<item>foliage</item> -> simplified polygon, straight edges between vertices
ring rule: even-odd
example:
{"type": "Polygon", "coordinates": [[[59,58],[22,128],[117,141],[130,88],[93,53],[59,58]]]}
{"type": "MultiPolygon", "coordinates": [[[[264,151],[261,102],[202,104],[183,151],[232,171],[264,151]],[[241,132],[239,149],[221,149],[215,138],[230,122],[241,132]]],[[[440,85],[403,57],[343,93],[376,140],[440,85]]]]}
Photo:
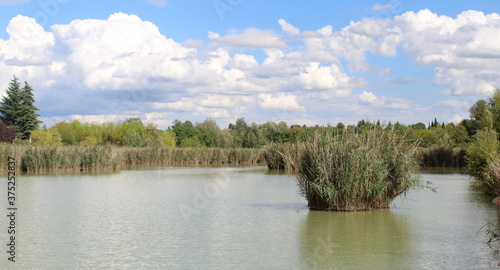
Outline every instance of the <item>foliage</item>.
{"type": "Polygon", "coordinates": [[[179,147],[195,147],[200,148],[207,147],[197,138],[199,137],[194,136],[193,137],[185,138],[180,142],[179,147]]]}
{"type": "Polygon", "coordinates": [[[38,108],[34,105],[35,101],[32,87],[26,81],[23,86],[25,87],[21,88],[18,77],[14,77],[10,83],[5,96],[0,104],[0,118],[7,126],[15,128],[18,137],[22,139],[29,139],[32,131],[38,128],[38,125],[42,122],[38,120],[39,115],[37,114],[38,108]]]}
{"type": "Polygon", "coordinates": [[[54,130],[43,129],[41,130],[37,130],[33,131],[31,135],[32,143],[33,145],[48,146],[55,146],[62,145],[62,140],[60,135],[54,130]]]}
{"type": "Polygon", "coordinates": [[[14,128],[10,128],[2,121],[0,121],[0,139],[3,143],[4,142],[12,143],[16,137],[16,131],[14,128]]]}
{"type": "Polygon", "coordinates": [[[495,130],[491,129],[484,129],[479,131],[474,135],[473,140],[467,148],[466,153],[466,159],[468,166],[468,171],[471,175],[476,177],[481,180],[487,180],[490,172],[492,168],[490,166],[492,161],[500,158],[499,153],[499,149],[498,134],[495,130]]]}
{"type": "Polygon", "coordinates": [[[29,139],[31,135],[32,131],[36,130],[41,122],[38,118],[40,115],[36,112],[39,110],[34,104],[35,100],[32,87],[25,81],[25,85],[21,91],[22,96],[21,103],[21,115],[18,122],[19,127],[20,139],[29,139]]]}

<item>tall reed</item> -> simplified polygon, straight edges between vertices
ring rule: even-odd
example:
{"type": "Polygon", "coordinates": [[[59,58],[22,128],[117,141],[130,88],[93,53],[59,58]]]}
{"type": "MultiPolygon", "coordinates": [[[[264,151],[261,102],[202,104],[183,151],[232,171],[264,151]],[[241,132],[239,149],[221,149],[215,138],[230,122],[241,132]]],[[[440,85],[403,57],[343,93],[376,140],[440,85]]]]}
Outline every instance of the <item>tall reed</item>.
{"type": "Polygon", "coordinates": [[[286,170],[293,171],[299,169],[298,166],[300,166],[300,162],[297,161],[300,159],[305,147],[305,143],[271,143],[264,148],[263,157],[269,169],[286,170]]]}
{"type": "Polygon", "coordinates": [[[405,136],[401,136],[392,131],[369,130],[366,134],[359,134],[349,131],[334,135],[326,131],[319,131],[309,138],[305,144],[302,154],[298,156],[288,156],[282,152],[283,159],[288,161],[292,165],[297,176],[301,194],[305,196],[311,209],[335,211],[350,211],[369,210],[375,208],[387,208],[395,197],[407,191],[418,184],[418,179],[411,175],[418,167],[418,163],[415,157],[417,143],[408,141],[405,136]]]}
{"type": "Polygon", "coordinates": [[[0,171],[7,171],[7,163],[8,157],[14,157],[18,162],[18,169],[29,172],[63,171],[112,170],[127,165],[187,165],[210,164],[256,164],[262,160],[262,149],[234,148],[187,148],[165,147],[154,148],[102,146],[41,146],[0,144],[0,171]]]}

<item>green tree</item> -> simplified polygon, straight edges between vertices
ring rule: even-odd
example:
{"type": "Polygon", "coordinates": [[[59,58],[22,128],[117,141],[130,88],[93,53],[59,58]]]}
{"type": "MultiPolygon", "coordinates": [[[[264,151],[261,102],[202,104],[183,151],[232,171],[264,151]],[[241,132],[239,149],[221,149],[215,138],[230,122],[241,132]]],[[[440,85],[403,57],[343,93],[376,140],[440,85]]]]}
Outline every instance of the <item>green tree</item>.
{"type": "Polygon", "coordinates": [[[180,142],[179,147],[191,147],[202,148],[206,147],[199,139],[198,137],[194,136],[193,137],[185,138],[180,142]]]}
{"type": "Polygon", "coordinates": [[[412,126],[413,129],[425,130],[426,129],[426,125],[424,123],[420,122],[417,123],[413,125],[412,126]]]}
{"type": "Polygon", "coordinates": [[[38,118],[40,115],[36,112],[39,110],[35,105],[35,100],[33,91],[34,91],[32,87],[25,80],[25,84],[21,92],[22,96],[21,103],[21,115],[19,119],[19,129],[21,139],[29,139],[32,131],[36,130],[41,122],[38,118]]]}
{"type": "Polygon", "coordinates": [[[490,162],[499,158],[500,158],[499,154],[500,146],[498,139],[498,134],[495,130],[491,129],[484,129],[478,131],[476,135],[474,136],[472,141],[467,148],[466,153],[466,159],[468,166],[469,172],[472,176],[476,176],[481,180],[486,179],[491,170],[490,166],[490,162]]]}
{"type": "Polygon", "coordinates": [[[161,131],[159,134],[163,141],[163,146],[167,146],[172,147],[176,146],[175,135],[175,133],[171,130],[164,130],[166,131],[161,131]]]}
{"type": "Polygon", "coordinates": [[[14,77],[10,83],[5,95],[0,105],[0,119],[7,124],[7,125],[16,129],[17,136],[22,139],[29,139],[32,131],[36,130],[41,122],[38,119],[39,115],[37,114],[38,108],[34,105],[35,101],[32,87],[26,81],[23,88],[21,88],[18,77],[14,77]]]}
{"type": "Polygon", "coordinates": [[[491,115],[492,119],[493,128],[498,132],[500,132],[500,89],[496,88],[493,92],[492,96],[488,99],[488,103],[492,117],[491,115]]]}
{"type": "Polygon", "coordinates": [[[72,125],[70,123],[66,122],[60,122],[51,127],[59,134],[60,134],[62,141],[63,144],[68,145],[72,145],[76,144],[77,140],[76,131],[72,125]]]}
{"type": "Polygon", "coordinates": [[[199,130],[194,127],[191,121],[185,121],[184,123],[179,120],[174,120],[173,123],[172,129],[175,134],[176,138],[176,145],[181,147],[181,143],[186,139],[190,139],[190,140],[194,137],[196,137],[196,141],[201,143],[202,144],[203,144],[200,139],[201,134],[200,134],[199,130]]]}
{"type": "Polygon", "coordinates": [[[4,122],[7,126],[15,128],[17,133],[19,130],[19,120],[21,116],[21,111],[22,95],[20,83],[18,78],[14,76],[10,83],[8,88],[6,91],[6,96],[4,96],[2,101],[0,104],[0,120],[4,122]]]}
{"type": "Polygon", "coordinates": [[[305,141],[305,132],[303,128],[298,125],[293,125],[283,133],[283,142],[300,142],[305,141]]]}
{"type": "Polygon", "coordinates": [[[45,129],[36,130],[31,133],[32,144],[34,145],[51,146],[55,146],[62,145],[62,141],[61,137],[58,132],[52,129],[48,129],[44,128],[45,129]]]}
{"type": "Polygon", "coordinates": [[[487,128],[493,128],[494,126],[494,121],[493,114],[489,106],[485,100],[479,100],[475,102],[475,103],[469,110],[471,119],[473,119],[476,123],[476,127],[479,131],[480,130],[487,128]]]}

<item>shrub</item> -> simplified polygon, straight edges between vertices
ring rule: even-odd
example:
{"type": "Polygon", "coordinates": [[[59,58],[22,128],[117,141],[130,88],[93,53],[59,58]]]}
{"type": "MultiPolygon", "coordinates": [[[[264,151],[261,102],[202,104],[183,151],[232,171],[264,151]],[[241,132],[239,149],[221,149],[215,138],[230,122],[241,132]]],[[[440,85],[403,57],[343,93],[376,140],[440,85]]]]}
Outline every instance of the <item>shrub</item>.
{"type": "Polygon", "coordinates": [[[492,129],[484,129],[479,131],[474,135],[473,140],[467,148],[466,153],[466,159],[468,166],[467,166],[469,174],[476,177],[480,180],[483,180],[487,178],[490,172],[489,162],[499,158],[499,153],[498,155],[499,148],[498,135],[496,131],[492,129]]]}
{"type": "Polygon", "coordinates": [[[466,151],[466,158],[468,165],[467,167],[470,174],[478,179],[481,186],[485,188],[486,193],[497,196],[500,196],[500,153],[499,155],[500,146],[498,140],[498,133],[492,129],[484,129],[479,131],[474,135],[473,140],[469,145],[466,151]]]}

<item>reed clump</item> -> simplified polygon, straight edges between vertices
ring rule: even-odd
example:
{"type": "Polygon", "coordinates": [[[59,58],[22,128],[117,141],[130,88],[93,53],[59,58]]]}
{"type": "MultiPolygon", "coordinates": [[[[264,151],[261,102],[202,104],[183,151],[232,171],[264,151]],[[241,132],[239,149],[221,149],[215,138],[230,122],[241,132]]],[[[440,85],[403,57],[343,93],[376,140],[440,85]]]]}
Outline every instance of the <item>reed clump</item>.
{"type": "Polygon", "coordinates": [[[294,172],[297,176],[301,194],[305,196],[311,209],[333,211],[358,211],[389,207],[393,199],[399,195],[418,185],[418,179],[410,174],[418,168],[418,162],[415,156],[418,145],[416,142],[410,142],[406,136],[399,135],[392,131],[385,131],[373,129],[364,134],[347,131],[334,135],[326,131],[319,131],[307,140],[300,155],[296,156],[287,156],[283,150],[278,147],[276,151],[292,166],[294,172]]]}
{"type": "Polygon", "coordinates": [[[116,169],[122,162],[122,156],[110,146],[90,146],[86,147],[74,146],[24,146],[24,151],[18,160],[20,160],[20,167],[23,171],[32,172],[61,171],[78,171],[107,170],[116,169]]]}

